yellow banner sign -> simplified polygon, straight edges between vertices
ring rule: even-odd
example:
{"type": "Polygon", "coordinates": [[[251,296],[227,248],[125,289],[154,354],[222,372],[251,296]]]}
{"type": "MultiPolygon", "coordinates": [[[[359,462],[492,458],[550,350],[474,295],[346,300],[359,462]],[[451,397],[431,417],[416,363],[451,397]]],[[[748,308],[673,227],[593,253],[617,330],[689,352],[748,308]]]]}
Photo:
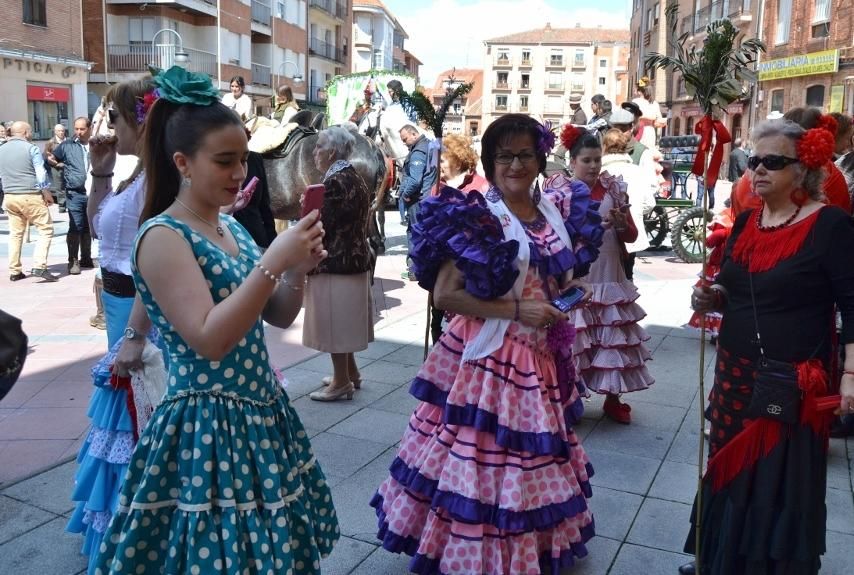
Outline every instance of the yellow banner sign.
{"type": "Polygon", "coordinates": [[[839,63],[839,49],[829,50],[764,61],[759,63],[757,76],[759,81],[765,81],[837,72],[839,63]]]}
{"type": "Polygon", "coordinates": [[[844,89],[844,85],[834,85],[831,87],[830,102],[828,110],[829,113],[837,112],[841,113],[843,111],[844,89]]]}

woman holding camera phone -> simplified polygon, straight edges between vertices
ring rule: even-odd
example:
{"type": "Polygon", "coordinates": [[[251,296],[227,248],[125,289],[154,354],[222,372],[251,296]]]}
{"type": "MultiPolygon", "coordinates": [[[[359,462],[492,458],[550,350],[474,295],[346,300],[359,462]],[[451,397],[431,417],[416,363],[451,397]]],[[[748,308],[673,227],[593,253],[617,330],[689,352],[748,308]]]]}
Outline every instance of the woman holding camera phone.
{"type": "Polygon", "coordinates": [[[645,175],[625,152],[630,136],[618,130],[610,130],[604,135],[602,148],[596,137],[568,124],[562,131],[561,138],[565,147],[570,150],[570,166],[576,178],[591,187],[593,199],[601,201],[599,211],[607,228],[599,257],[591,268],[588,280],[594,289],[590,305],[575,310],[575,323],[578,331],[574,350],[581,379],[588,389],[606,396],[602,411],[611,419],[622,424],[631,423],[631,406],[620,401],[620,394],[646,389],[655,382],[644,364],[652,357],[644,342],[650,338],[638,323],[646,314],[636,301],[639,296],[637,289],[626,276],[624,262],[628,255],[626,245],[646,241],[645,233],[638,230],[635,221],[642,222],[643,195],[650,188],[645,175]]]}
{"type": "MultiPolygon", "coordinates": [[[[723,315],[718,344],[714,384],[706,413],[711,425],[707,470],[702,484],[701,572],[710,575],[739,575],[751,573],[806,575],[818,574],[825,549],[828,432],[832,412],[854,412],[854,270],[848,263],[854,248],[854,226],[844,210],[822,204],[821,182],[835,142],[823,119],[817,128],[806,130],[792,121],[782,120],[759,123],[752,133],[754,148],[746,173],[762,201],[760,207],[743,212],[735,222],[715,285],[695,288],[691,306],[699,312],[720,311],[723,315]],[[820,406],[833,386],[828,376],[834,355],[831,334],[834,327],[834,304],[841,312],[843,324],[840,340],[846,350],[838,399],[826,410],[820,406]]],[[[684,551],[695,552],[695,530],[692,524],[684,551]]],[[[697,570],[692,562],[680,568],[680,573],[692,574],[697,570]]]]}
{"type": "Polygon", "coordinates": [[[422,574],[439,572],[451,575],[557,572],[587,554],[585,544],[594,534],[592,514],[588,506],[592,468],[573,428],[584,410],[573,368],[571,320],[551,302],[576,286],[589,295],[586,284],[578,280],[596,257],[602,233],[598,212],[586,184],[562,180],[557,187],[549,179],[541,189],[534,184],[555,141],[551,130],[526,115],[508,114],[491,123],[483,137],[483,166],[491,186],[486,195],[444,187],[438,196],[422,199],[421,219],[413,228],[413,262],[420,285],[433,293],[435,305],[455,314],[412,383],[410,392],[421,401],[411,418],[389,476],[371,502],[380,521],[379,536],[387,550],[413,555],[409,570],[422,574]]]}

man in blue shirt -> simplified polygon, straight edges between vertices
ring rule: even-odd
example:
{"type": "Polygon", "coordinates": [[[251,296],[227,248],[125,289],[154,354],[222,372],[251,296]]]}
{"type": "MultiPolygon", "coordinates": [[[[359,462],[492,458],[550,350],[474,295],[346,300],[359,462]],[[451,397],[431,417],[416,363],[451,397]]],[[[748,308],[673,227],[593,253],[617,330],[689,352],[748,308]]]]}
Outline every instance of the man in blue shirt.
{"type": "MultiPolygon", "coordinates": [[[[429,154],[429,142],[425,136],[420,133],[416,126],[406,123],[400,130],[401,139],[410,150],[403,167],[403,172],[399,188],[400,198],[406,207],[407,221],[407,234],[409,249],[412,250],[411,237],[411,227],[418,222],[418,217],[420,201],[423,197],[429,196],[438,174],[435,166],[431,164],[429,154]]],[[[415,277],[411,270],[411,263],[408,259],[407,265],[408,271],[401,276],[415,282],[415,277]]]]}

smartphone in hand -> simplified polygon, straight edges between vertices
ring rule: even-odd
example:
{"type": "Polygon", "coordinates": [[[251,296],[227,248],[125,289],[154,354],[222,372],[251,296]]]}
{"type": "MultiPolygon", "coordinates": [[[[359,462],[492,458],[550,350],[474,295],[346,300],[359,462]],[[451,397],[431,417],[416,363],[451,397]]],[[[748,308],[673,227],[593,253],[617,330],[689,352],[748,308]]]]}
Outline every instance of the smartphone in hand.
{"type": "Polygon", "coordinates": [[[583,298],[585,293],[584,290],[578,287],[572,287],[551,302],[554,307],[565,313],[567,312],[580,302],[583,298]]]}
{"type": "Polygon", "coordinates": [[[325,187],[323,184],[307,185],[303,199],[301,217],[304,217],[317,208],[318,212],[322,209],[325,192],[325,187]]]}

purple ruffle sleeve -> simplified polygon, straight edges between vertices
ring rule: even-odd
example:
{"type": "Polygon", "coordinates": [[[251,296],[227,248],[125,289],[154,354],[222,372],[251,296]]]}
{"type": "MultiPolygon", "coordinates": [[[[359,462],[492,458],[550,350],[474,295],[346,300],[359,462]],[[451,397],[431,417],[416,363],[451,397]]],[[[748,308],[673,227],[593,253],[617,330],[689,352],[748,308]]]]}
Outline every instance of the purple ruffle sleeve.
{"type": "Polygon", "coordinates": [[[556,205],[563,215],[566,229],[572,242],[575,261],[573,268],[575,277],[580,278],[588,273],[590,265],[597,259],[604,234],[601,217],[598,212],[599,202],[592,199],[591,190],[583,182],[571,179],[562,174],[556,174],[544,182],[543,191],[556,205]]]}
{"type": "Polygon", "coordinates": [[[429,291],[433,290],[441,265],[447,260],[453,260],[464,277],[466,291],[480,299],[494,299],[508,292],[512,287],[519,273],[515,261],[518,254],[518,241],[505,239],[501,224],[489,209],[483,196],[475,190],[466,194],[446,186],[438,196],[425,198],[421,201],[418,222],[412,229],[412,251],[410,255],[414,272],[421,287],[429,291]]]}

